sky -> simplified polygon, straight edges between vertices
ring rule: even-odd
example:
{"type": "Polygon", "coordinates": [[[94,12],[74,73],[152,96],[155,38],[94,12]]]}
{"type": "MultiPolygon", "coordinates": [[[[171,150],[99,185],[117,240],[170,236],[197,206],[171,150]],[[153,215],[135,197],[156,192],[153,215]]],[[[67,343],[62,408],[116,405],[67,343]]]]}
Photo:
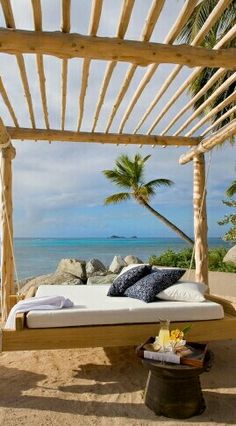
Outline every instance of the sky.
{"type": "MultiPolygon", "coordinates": [[[[159,189],[150,204],[189,235],[193,235],[192,181],[193,163],[182,165],[178,163],[180,155],[187,151],[188,147],[177,148],[122,146],[85,143],[40,142],[34,141],[12,141],[17,153],[13,165],[13,173],[14,233],[16,237],[106,237],[114,234],[129,236],[136,235],[142,237],[174,237],[175,235],[148,212],[133,201],[113,206],[104,206],[104,198],[120,190],[104,177],[102,170],[112,168],[117,157],[124,153],[132,156],[138,152],[142,155],[152,154],[147,164],[145,179],[166,178],[173,180],[175,184],[169,188],[159,189]]],[[[210,164],[207,188],[208,223],[210,237],[222,236],[226,229],[216,222],[231,210],[222,204],[225,190],[235,178],[236,162],[236,148],[227,143],[223,148],[215,148],[212,153],[212,159],[208,153],[206,159],[207,171],[210,164]]],[[[0,54],[0,74],[8,92],[21,127],[30,127],[29,117],[15,58],[10,55],[0,54]]],[[[59,130],[61,111],[61,60],[44,56],[50,126],[59,130]]],[[[173,68],[173,65],[159,65],[158,70],[136,105],[124,130],[126,132],[132,132],[159,89],[173,68]]],[[[74,59],[69,62],[68,96],[66,116],[66,129],[75,131],[77,126],[82,60],[74,59]]],[[[93,117],[106,65],[101,61],[92,61],[85,104],[85,112],[81,130],[90,131],[93,117]]],[[[123,63],[116,66],[99,119],[96,131],[104,131],[111,110],[129,64],[123,63]]],[[[121,0],[105,0],[98,32],[99,36],[115,36],[119,16],[122,4],[121,0]]],[[[161,42],[174,22],[184,1],[166,0],[165,6],[154,30],[151,41],[161,42]]],[[[25,54],[26,67],[31,91],[37,126],[41,128],[45,127],[43,119],[35,57],[25,54]]],[[[87,34],[92,0],[72,0],[71,31],[87,34]]],[[[136,0],[134,11],[126,36],[127,40],[140,37],[151,0],[136,0]]],[[[60,30],[60,0],[42,0],[43,28],[49,31],[60,30]]],[[[192,72],[189,68],[183,67],[182,71],[161,99],[140,130],[141,134],[146,132],[159,112],[186,77],[192,72]]],[[[32,29],[33,25],[31,5],[31,0],[12,0],[12,4],[17,28],[32,29]]],[[[116,133],[125,110],[146,68],[139,67],[114,120],[111,131],[116,133]]],[[[189,98],[189,94],[183,94],[154,130],[155,135],[160,133],[179,109],[184,106],[189,98]]],[[[12,125],[12,121],[0,96],[0,115],[6,125],[12,125]]],[[[181,124],[192,112],[188,111],[170,131],[177,130],[181,124]]],[[[2,12],[0,9],[0,26],[5,26],[2,12]]],[[[200,135],[204,128],[194,136],[200,135]]]]}

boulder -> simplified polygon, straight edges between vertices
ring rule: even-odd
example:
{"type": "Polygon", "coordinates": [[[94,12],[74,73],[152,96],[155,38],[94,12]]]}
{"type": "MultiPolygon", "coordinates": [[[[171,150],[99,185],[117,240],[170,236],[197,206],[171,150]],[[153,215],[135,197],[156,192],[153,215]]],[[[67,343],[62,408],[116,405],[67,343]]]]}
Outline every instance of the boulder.
{"type": "Polygon", "coordinates": [[[100,285],[106,284],[111,285],[116,277],[117,277],[117,274],[109,274],[105,276],[97,276],[89,277],[87,283],[87,285],[97,285],[102,284],[100,285]]]}
{"type": "Polygon", "coordinates": [[[109,272],[110,271],[114,273],[118,273],[117,274],[121,271],[123,267],[127,266],[126,262],[124,260],[121,256],[114,256],[114,257],[111,264],[109,268],[109,272]]]}
{"type": "Polygon", "coordinates": [[[107,271],[107,269],[103,263],[98,259],[92,258],[94,259],[88,260],[90,261],[86,263],[86,271],[87,277],[96,276],[102,276],[106,275],[107,271]]]}
{"type": "Polygon", "coordinates": [[[77,285],[84,284],[82,280],[79,278],[74,278],[76,277],[70,274],[57,272],[56,273],[39,276],[30,280],[21,288],[20,292],[24,294],[32,287],[36,289],[41,285],[64,285],[68,284],[73,285],[77,285]]]}
{"type": "Polygon", "coordinates": [[[236,265],[236,245],[234,246],[230,249],[229,250],[226,254],[223,259],[223,262],[228,263],[232,263],[230,264],[236,265]]]}
{"type": "Polygon", "coordinates": [[[84,260],[74,259],[61,259],[61,260],[58,265],[56,272],[63,273],[68,273],[73,275],[83,280],[86,280],[86,263],[84,260]]]}
{"type": "Polygon", "coordinates": [[[125,261],[127,265],[134,264],[143,264],[143,261],[137,257],[132,255],[129,255],[125,257],[124,260],[125,261]]]}

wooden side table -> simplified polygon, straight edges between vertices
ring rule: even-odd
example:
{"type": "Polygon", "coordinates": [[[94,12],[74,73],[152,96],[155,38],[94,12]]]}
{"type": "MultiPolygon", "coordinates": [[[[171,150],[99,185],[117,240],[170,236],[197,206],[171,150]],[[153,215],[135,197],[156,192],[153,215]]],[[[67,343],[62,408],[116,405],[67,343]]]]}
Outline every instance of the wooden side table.
{"type": "Polygon", "coordinates": [[[178,364],[163,363],[156,361],[146,359],[142,359],[142,363],[149,371],[148,377],[145,390],[144,399],[145,404],[158,415],[162,415],[173,418],[180,419],[188,418],[192,416],[201,414],[205,409],[205,402],[202,394],[201,385],[199,377],[201,373],[210,370],[213,359],[213,354],[211,351],[207,351],[205,364],[202,368],[178,364]]]}

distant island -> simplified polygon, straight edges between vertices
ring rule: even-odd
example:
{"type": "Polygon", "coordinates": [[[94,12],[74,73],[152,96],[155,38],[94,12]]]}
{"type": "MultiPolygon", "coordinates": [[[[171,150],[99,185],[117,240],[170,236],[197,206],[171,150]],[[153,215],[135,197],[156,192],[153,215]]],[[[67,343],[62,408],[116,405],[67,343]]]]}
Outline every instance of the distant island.
{"type": "Polygon", "coordinates": [[[136,236],[127,237],[121,236],[113,235],[107,238],[114,239],[127,239],[128,238],[135,239],[138,237],[136,236]]]}

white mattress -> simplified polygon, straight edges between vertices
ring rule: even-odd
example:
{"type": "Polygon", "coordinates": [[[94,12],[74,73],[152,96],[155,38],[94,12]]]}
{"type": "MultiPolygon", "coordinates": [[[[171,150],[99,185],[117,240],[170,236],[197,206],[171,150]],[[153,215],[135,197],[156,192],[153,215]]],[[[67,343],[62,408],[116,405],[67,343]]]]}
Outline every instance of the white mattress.
{"type": "Polygon", "coordinates": [[[187,302],[173,302],[161,301],[150,303],[146,303],[139,300],[126,297],[111,297],[107,296],[109,286],[105,285],[94,286],[78,285],[41,285],[37,291],[36,296],[61,295],[72,300],[74,304],[74,308],[69,308],[58,310],[47,310],[30,311],[27,315],[27,324],[29,328],[41,328],[62,327],[86,325],[117,324],[134,323],[157,322],[159,318],[167,318],[172,321],[192,321],[199,320],[220,319],[224,317],[223,307],[216,303],[208,301],[199,303],[187,302]]]}

